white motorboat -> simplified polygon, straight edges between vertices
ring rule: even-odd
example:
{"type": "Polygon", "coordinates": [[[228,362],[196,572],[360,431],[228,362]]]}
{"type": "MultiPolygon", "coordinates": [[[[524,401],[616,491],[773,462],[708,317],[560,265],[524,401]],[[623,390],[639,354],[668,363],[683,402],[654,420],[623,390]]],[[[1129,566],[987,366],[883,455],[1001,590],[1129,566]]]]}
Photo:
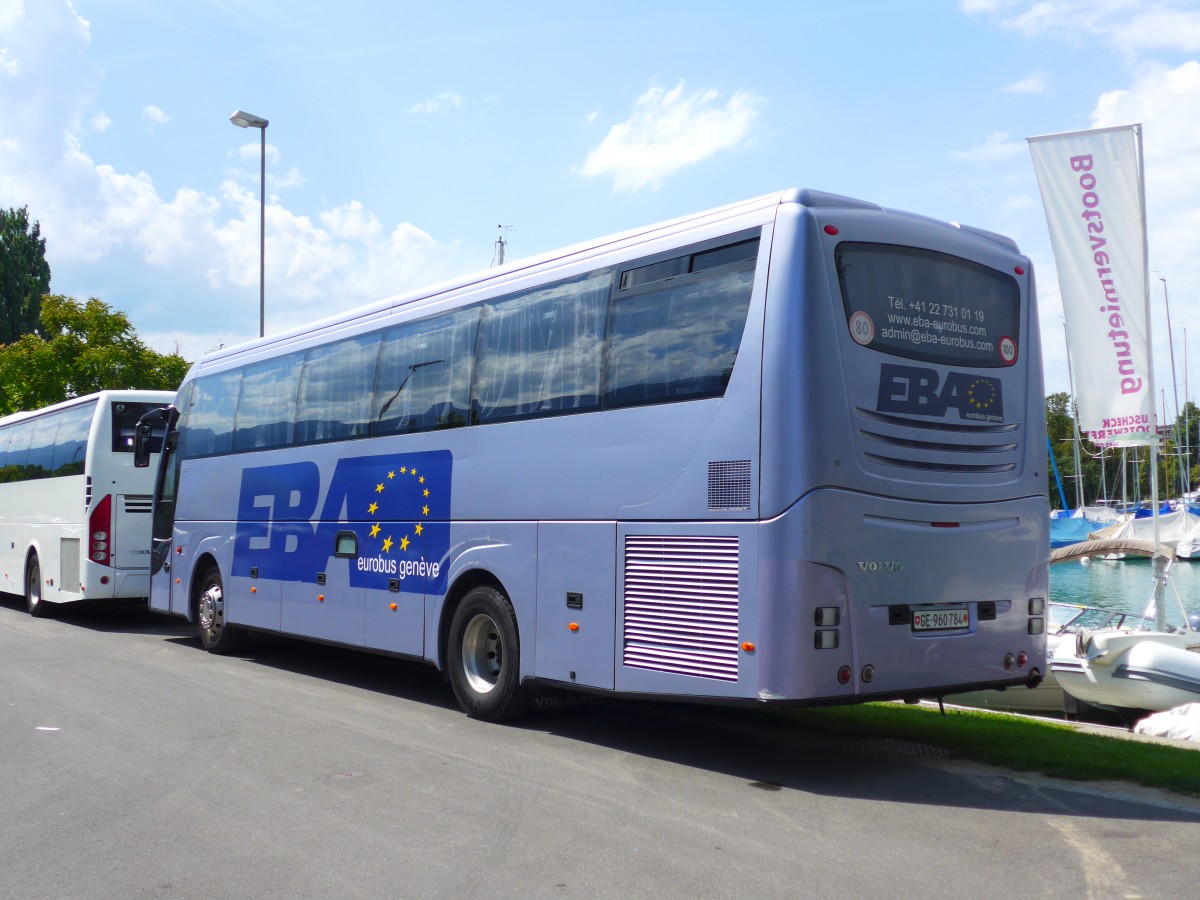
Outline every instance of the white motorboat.
{"type": "MultiPolygon", "coordinates": [[[[949,703],[966,706],[1034,714],[1060,715],[1064,713],[1064,688],[1050,662],[1061,648],[1074,649],[1079,634],[1147,630],[1153,625],[1152,620],[1138,614],[1067,603],[1049,602],[1048,607],[1049,617],[1047,629],[1047,664],[1043,680],[1036,687],[984,690],[952,695],[945,698],[949,703]]],[[[1154,544],[1149,541],[1128,538],[1086,541],[1054,550],[1048,559],[1051,565],[1075,561],[1086,563],[1093,559],[1112,559],[1118,555],[1122,559],[1126,554],[1149,556],[1154,554],[1154,544]]],[[[1160,550],[1161,554],[1171,555],[1171,550],[1160,550]]]]}
{"type": "MultiPolygon", "coordinates": [[[[1172,549],[1150,545],[1150,554],[1155,555],[1155,620],[1109,622],[1097,629],[1085,628],[1079,630],[1073,641],[1060,641],[1048,654],[1048,668],[1063,690],[1079,701],[1106,709],[1157,712],[1200,700],[1200,631],[1195,630],[1193,620],[1183,609],[1183,624],[1177,628],[1167,628],[1164,617],[1163,592],[1175,554],[1172,549]]],[[[1111,541],[1095,541],[1067,549],[1077,552],[1112,550],[1111,541]]],[[[1125,540],[1125,550],[1145,554],[1148,541],[1125,540]]]]}
{"type": "MultiPolygon", "coordinates": [[[[1064,713],[1063,687],[1048,664],[1043,680],[1036,687],[983,690],[947,696],[945,701],[956,705],[1041,715],[1060,715],[1064,713]]],[[[1047,638],[1047,659],[1051,659],[1060,646],[1067,645],[1073,648],[1080,633],[1101,630],[1130,629],[1147,624],[1141,615],[1102,609],[1083,605],[1051,602],[1049,606],[1049,620],[1047,638]]]]}
{"type": "Polygon", "coordinates": [[[1133,630],[1081,632],[1075,640],[1058,645],[1050,659],[1049,668],[1063,689],[1077,699],[1100,708],[1162,711],[1200,700],[1200,632],[1185,630],[1170,632],[1133,630]]]}

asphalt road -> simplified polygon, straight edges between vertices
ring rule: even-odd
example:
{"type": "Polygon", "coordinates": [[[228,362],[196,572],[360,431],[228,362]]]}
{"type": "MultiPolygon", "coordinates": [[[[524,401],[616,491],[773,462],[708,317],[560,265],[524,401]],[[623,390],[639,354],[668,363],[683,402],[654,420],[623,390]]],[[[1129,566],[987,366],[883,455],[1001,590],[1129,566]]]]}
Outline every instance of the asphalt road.
{"type": "Polygon", "coordinates": [[[248,897],[1042,897],[1194,897],[1200,845],[1200,803],[1128,786],[1055,782],[941,758],[927,749],[878,741],[818,739],[761,712],[604,700],[506,727],[477,723],[460,714],[439,674],[421,665],[277,638],[255,638],[234,658],[205,654],[186,623],[137,609],[75,609],[55,620],[31,620],[18,598],[0,595],[0,896],[17,898],[248,897]]]}

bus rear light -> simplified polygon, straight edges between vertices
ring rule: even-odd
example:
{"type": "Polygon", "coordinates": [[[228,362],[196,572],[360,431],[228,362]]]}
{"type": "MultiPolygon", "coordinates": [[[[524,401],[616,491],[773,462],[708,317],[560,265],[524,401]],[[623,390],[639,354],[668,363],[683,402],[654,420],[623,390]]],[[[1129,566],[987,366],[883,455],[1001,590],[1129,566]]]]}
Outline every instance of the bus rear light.
{"type": "Polygon", "coordinates": [[[1018,653],[1017,658],[1017,665],[1019,669],[1024,669],[1028,662],[1028,655],[1023,651],[1018,653]]]}
{"type": "Polygon", "coordinates": [[[1003,662],[1003,666],[1006,671],[1009,671],[1013,669],[1015,662],[1015,656],[1011,652],[1005,655],[1003,662]]]}
{"type": "Polygon", "coordinates": [[[875,674],[874,666],[869,664],[863,667],[861,674],[861,678],[863,682],[868,684],[873,681],[875,674]]]}
{"type": "Polygon", "coordinates": [[[839,232],[838,228],[834,225],[830,224],[824,226],[824,232],[831,236],[836,236],[839,232]]]}
{"type": "Polygon", "coordinates": [[[1019,276],[1025,274],[1025,268],[1019,265],[1014,267],[1014,272],[1019,276]]]}
{"type": "Polygon", "coordinates": [[[111,531],[112,519],[111,511],[112,507],[112,495],[107,493],[96,505],[89,519],[89,530],[93,538],[90,556],[91,560],[100,565],[111,566],[111,548],[107,540],[111,531]]]}
{"type": "Polygon", "coordinates": [[[817,628],[832,627],[837,627],[840,623],[840,609],[837,607],[818,607],[815,611],[815,624],[817,628]]]}
{"type": "Polygon", "coordinates": [[[818,650],[833,649],[837,649],[839,645],[839,630],[817,630],[815,633],[814,644],[814,648],[818,650]]]}
{"type": "Polygon", "coordinates": [[[843,666],[838,670],[837,679],[839,684],[844,686],[849,684],[851,679],[851,670],[849,666],[843,666]]]}

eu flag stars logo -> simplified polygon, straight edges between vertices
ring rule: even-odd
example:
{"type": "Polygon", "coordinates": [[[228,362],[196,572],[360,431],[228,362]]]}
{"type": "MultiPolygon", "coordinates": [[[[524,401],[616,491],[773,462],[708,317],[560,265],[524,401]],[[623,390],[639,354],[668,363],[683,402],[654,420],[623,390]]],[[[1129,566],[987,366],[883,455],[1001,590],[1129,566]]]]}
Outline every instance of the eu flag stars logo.
{"type": "Polygon", "coordinates": [[[402,591],[436,590],[441,581],[441,566],[448,543],[449,516],[450,454],[445,452],[395,455],[374,458],[361,474],[366,491],[359,509],[364,521],[366,535],[360,530],[359,556],[354,567],[362,574],[367,586],[386,588],[388,580],[398,578],[402,591]]]}

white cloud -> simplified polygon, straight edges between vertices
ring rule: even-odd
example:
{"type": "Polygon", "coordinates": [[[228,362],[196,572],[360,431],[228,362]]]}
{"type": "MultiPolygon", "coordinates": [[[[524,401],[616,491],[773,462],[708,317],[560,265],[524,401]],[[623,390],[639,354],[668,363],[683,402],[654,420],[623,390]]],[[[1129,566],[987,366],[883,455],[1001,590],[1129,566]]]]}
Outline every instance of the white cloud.
{"type": "Polygon", "coordinates": [[[706,159],[722,151],[744,145],[764,100],[750,91],[738,91],[724,98],[716,90],[702,89],[685,92],[685,84],[682,80],[672,89],[652,87],[637,99],[630,119],[613,126],[599,146],[591,150],[578,172],[585,177],[612,176],[615,190],[635,191],[648,186],[655,187],[666,177],[683,168],[706,159]]]}
{"type": "Polygon", "coordinates": [[[430,99],[418,103],[410,107],[406,111],[413,114],[445,114],[462,108],[464,101],[461,96],[452,92],[443,92],[430,99]]]}
{"type": "Polygon", "coordinates": [[[1045,94],[1048,89],[1048,78],[1045,72],[1036,72],[1028,77],[1003,88],[1005,92],[1025,94],[1045,94]]]}
{"type": "Polygon", "coordinates": [[[171,117],[160,108],[154,105],[148,105],[142,109],[142,117],[144,121],[157,125],[164,125],[171,121],[171,117]]]}
{"type": "MultiPolygon", "coordinates": [[[[164,196],[149,172],[127,172],[93,159],[85,143],[88,137],[111,126],[111,120],[96,104],[102,74],[88,61],[89,27],[66,0],[39,0],[16,17],[0,2],[0,42],[10,51],[6,59],[20,64],[14,77],[0,71],[0,123],[19,123],[19,127],[0,128],[0,193],[8,205],[26,205],[41,224],[57,290],[66,290],[59,277],[63,270],[84,271],[89,291],[126,312],[153,348],[170,353],[177,343],[188,358],[256,335],[259,270],[259,141],[250,142],[230,153],[240,162],[220,186],[187,185],[164,196]]],[[[385,225],[357,200],[324,209],[310,217],[289,209],[273,194],[266,205],[266,289],[268,330],[276,333],[453,274],[455,246],[444,246],[413,224],[385,225]]],[[[303,183],[303,175],[268,144],[268,189],[277,191],[303,183]]],[[[160,108],[146,107],[143,120],[156,126],[171,119],[160,108]]]]}
{"type": "MultiPolygon", "coordinates": [[[[281,173],[279,166],[281,159],[281,154],[275,145],[267,143],[265,151],[267,186],[269,192],[280,191],[305,185],[305,177],[297,167],[291,166],[281,173]]],[[[257,192],[261,176],[260,171],[263,155],[261,142],[243,144],[230,153],[241,162],[252,163],[252,167],[234,168],[227,171],[229,177],[248,185],[252,182],[257,192]]]]}
{"type": "Polygon", "coordinates": [[[1131,52],[1158,49],[1173,49],[1191,52],[1200,51],[1200,11],[1192,0],[963,0],[959,8],[966,15],[990,17],[1003,27],[1029,37],[1052,35],[1078,41],[1090,38],[1097,38],[1123,51],[1131,52]]]}
{"type": "Polygon", "coordinates": [[[950,151],[949,156],[953,159],[975,162],[990,162],[1022,154],[1026,151],[1025,141],[1011,140],[1009,134],[1004,132],[993,132],[984,142],[966,150],[950,151]]]}
{"type": "MultiPolygon", "coordinates": [[[[242,144],[231,152],[239,161],[252,161],[257,167],[263,154],[261,138],[251,143],[242,144]]],[[[266,160],[268,166],[278,165],[280,158],[280,153],[275,145],[267,143],[265,151],[266,160]]]]}
{"type": "Polygon", "coordinates": [[[1186,275],[1191,284],[1200,286],[1200,266],[1195,253],[1195,237],[1200,226],[1200,124],[1200,62],[1191,61],[1175,68],[1158,65],[1144,67],[1128,89],[1101,94],[1092,115],[1092,126],[1097,128],[1142,123],[1149,238],[1152,263],[1166,274],[1186,275]]]}
{"type": "Polygon", "coordinates": [[[0,0],[0,29],[6,29],[11,27],[19,21],[24,12],[24,5],[23,0],[0,0]]]}

